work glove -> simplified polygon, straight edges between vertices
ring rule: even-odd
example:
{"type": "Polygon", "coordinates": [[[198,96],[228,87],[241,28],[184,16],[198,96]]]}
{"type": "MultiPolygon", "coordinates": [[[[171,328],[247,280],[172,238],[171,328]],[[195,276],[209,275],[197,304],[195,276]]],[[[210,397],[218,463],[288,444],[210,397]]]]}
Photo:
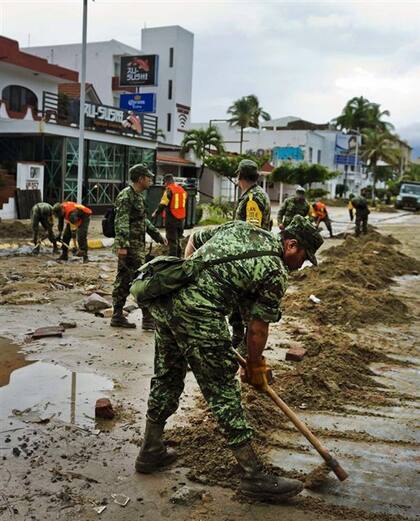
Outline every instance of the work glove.
{"type": "Polygon", "coordinates": [[[246,366],[242,372],[241,370],[241,381],[248,384],[253,386],[256,389],[260,391],[265,391],[268,385],[269,380],[271,380],[272,376],[270,367],[266,363],[265,357],[261,357],[260,361],[253,362],[248,359],[247,360],[246,366]]]}

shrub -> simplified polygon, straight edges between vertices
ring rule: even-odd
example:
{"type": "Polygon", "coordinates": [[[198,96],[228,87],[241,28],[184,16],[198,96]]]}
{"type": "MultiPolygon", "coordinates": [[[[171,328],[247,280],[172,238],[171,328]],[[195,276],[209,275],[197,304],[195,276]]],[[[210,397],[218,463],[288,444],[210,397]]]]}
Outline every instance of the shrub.
{"type": "Polygon", "coordinates": [[[329,194],[330,193],[326,190],[322,188],[316,188],[312,189],[308,189],[306,192],[306,198],[309,200],[313,200],[319,198],[323,198],[329,194]]]}

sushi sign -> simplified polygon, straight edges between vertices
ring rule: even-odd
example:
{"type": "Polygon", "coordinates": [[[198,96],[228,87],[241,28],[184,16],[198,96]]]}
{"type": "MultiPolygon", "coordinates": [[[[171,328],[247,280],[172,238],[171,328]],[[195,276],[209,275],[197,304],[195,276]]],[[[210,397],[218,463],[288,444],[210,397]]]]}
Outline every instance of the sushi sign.
{"type": "Polygon", "coordinates": [[[120,87],[129,87],[147,85],[157,85],[158,59],[158,55],[139,55],[137,56],[122,56],[120,66],[120,87]]]}

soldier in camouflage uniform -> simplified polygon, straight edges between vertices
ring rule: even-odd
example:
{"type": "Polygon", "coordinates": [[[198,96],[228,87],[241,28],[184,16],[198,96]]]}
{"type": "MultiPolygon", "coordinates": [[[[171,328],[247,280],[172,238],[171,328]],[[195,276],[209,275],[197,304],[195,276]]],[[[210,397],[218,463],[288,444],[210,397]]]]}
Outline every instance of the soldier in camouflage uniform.
{"type": "Polygon", "coordinates": [[[38,241],[39,227],[39,223],[47,233],[50,241],[53,245],[53,253],[58,253],[57,242],[53,230],[54,221],[53,214],[53,208],[49,203],[41,202],[34,205],[31,211],[31,218],[33,234],[33,240],[35,247],[32,252],[38,255],[40,248],[40,241],[38,241]]]}
{"type": "Polygon", "coordinates": [[[235,255],[254,254],[251,258],[231,260],[203,270],[195,281],[175,292],[154,301],[150,308],[156,323],[155,374],[152,379],[148,405],[146,429],[142,447],[136,461],[136,471],[147,474],[174,461],[177,453],[163,444],[162,436],[166,419],[177,410],[188,365],[192,370],[207,402],[243,471],[240,489],[244,493],[259,499],[282,499],[293,496],[303,490],[300,481],[286,479],[262,472],[261,465],[250,443],[253,431],[246,419],[241,405],[240,386],[235,376],[239,365],[231,349],[231,341],[225,317],[237,306],[248,322],[246,382],[263,392],[267,385],[267,367],[262,353],[268,336],[269,323],[278,321],[281,317],[280,302],[287,288],[288,270],[298,269],[306,258],[316,264],[315,252],[323,241],[315,227],[298,215],[280,237],[243,222],[230,222],[211,230],[205,229],[194,234],[187,245],[186,256],[201,258],[207,261],[235,255]],[[256,253],[265,254],[257,258],[256,253]]]}
{"type": "MultiPolygon", "coordinates": [[[[266,193],[257,183],[259,177],[258,166],[254,161],[245,159],[239,163],[237,172],[238,176],[238,183],[242,193],[238,201],[235,212],[234,219],[247,222],[268,231],[272,229],[271,208],[269,197],[266,193]]],[[[246,355],[246,346],[244,342],[244,324],[239,309],[235,309],[229,317],[229,322],[232,327],[232,344],[242,355],[246,355]]]]}
{"type": "MultiPolygon", "coordinates": [[[[129,291],[130,286],[136,275],[138,269],[145,261],[145,237],[146,231],[154,241],[165,244],[165,240],[146,216],[146,204],[142,192],[148,189],[152,182],[153,174],[146,166],[139,164],[130,168],[129,173],[132,184],[121,191],[117,197],[115,203],[116,214],[115,219],[115,237],[114,248],[118,256],[118,269],[112,296],[113,300],[113,315],[111,319],[111,327],[135,328],[136,324],[129,322],[123,314],[123,310],[129,291]]],[[[154,330],[154,323],[147,310],[143,309],[143,316],[142,329],[147,330],[154,330]]]]}
{"type": "Polygon", "coordinates": [[[296,195],[288,198],[284,201],[278,213],[278,217],[277,219],[279,228],[282,229],[288,226],[295,215],[300,215],[305,218],[308,215],[310,207],[309,204],[305,198],[305,189],[299,185],[296,190],[296,195]]]}
{"type": "Polygon", "coordinates": [[[356,213],[355,220],[355,235],[358,236],[362,233],[367,234],[368,216],[370,212],[367,201],[364,197],[360,196],[354,196],[352,193],[349,198],[349,211],[351,220],[353,220],[353,209],[356,213]]]}

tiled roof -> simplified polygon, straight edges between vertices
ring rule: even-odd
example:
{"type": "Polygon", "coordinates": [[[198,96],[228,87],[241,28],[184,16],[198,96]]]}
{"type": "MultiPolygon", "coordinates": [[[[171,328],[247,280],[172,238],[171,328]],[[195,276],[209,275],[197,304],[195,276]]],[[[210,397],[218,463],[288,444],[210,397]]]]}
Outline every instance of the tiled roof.
{"type": "Polygon", "coordinates": [[[195,163],[179,156],[175,156],[160,154],[158,153],[156,158],[157,162],[164,163],[178,164],[188,166],[195,166],[195,163]]]}

